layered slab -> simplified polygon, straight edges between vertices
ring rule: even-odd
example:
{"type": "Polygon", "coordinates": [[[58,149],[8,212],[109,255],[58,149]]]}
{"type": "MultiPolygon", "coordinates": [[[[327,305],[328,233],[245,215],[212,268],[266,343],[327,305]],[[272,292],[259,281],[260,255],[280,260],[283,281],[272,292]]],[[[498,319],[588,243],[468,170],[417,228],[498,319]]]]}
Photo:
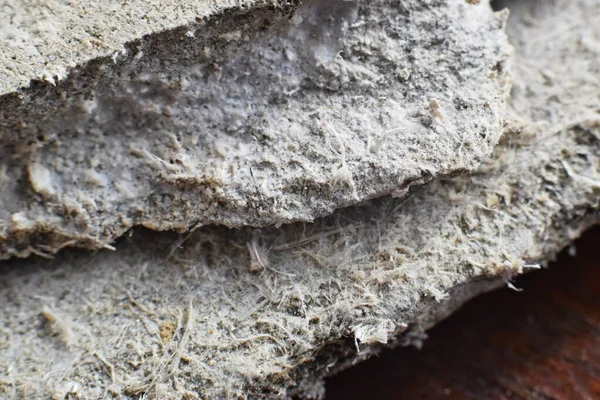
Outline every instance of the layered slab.
{"type": "Polygon", "coordinates": [[[383,195],[403,195],[413,185],[471,170],[490,154],[502,131],[501,115],[510,83],[503,62],[510,50],[503,30],[506,14],[494,14],[487,3],[454,0],[418,1],[314,1],[288,2],[274,8],[261,2],[248,2],[244,7],[222,2],[187,2],[181,9],[167,5],[163,21],[151,1],[145,6],[136,1],[117,8],[89,1],[41,7],[27,18],[31,10],[17,2],[3,4],[3,36],[10,38],[0,46],[2,80],[7,80],[9,91],[40,74],[39,65],[47,63],[49,74],[28,88],[0,97],[0,258],[52,253],[65,246],[104,248],[133,226],[140,225],[158,230],[186,230],[213,223],[229,226],[275,226],[296,221],[310,221],[340,208],[383,195]],[[124,26],[122,39],[114,32],[115,24],[124,26]],[[30,54],[32,44],[39,47],[39,54],[30,54]],[[205,18],[190,22],[195,14],[205,18]],[[102,47],[93,38],[102,38],[102,47]]]}
{"type": "Polygon", "coordinates": [[[244,229],[233,232],[221,227],[205,227],[188,236],[143,232],[121,242],[116,252],[78,253],[64,252],[51,261],[19,260],[3,263],[0,282],[3,323],[0,333],[0,394],[30,399],[68,396],[120,398],[229,398],[258,397],[279,398],[294,394],[316,398],[321,395],[320,378],[371,354],[390,341],[420,343],[423,330],[459,306],[466,298],[506,282],[516,274],[543,264],[587,227],[599,221],[600,194],[600,89],[596,71],[600,50],[597,45],[600,31],[594,17],[600,14],[600,3],[585,1],[551,1],[509,2],[514,14],[508,28],[516,46],[516,86],[511,108],[523,118],[524,129],[507,137],[484,166],[473,176],[431,183],[406,200],[388,198],[338,212],[313,224],[295,224],[276,229],[244,229]]]}

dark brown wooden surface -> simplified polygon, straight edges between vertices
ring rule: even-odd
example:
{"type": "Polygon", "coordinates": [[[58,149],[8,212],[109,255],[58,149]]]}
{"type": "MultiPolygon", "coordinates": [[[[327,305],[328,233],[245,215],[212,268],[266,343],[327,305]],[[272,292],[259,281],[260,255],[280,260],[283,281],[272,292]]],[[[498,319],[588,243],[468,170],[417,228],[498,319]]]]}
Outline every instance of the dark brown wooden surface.
{"type": "Polygon", "coordinates": [[[517,280],[514,285],[524,289],[523,293],[504,289],[484,295],[470,302],[457,313],[431,330],[423,349],[401,348],[384,352],[379,357],[358,365],[330,379],[327,385],[327,400],[350,399],[499,399],[600,399],[600,228],[595,228],[577,242],[577,254],[574,259],[565,252],[548,269],[532,273],[517,280]]]}

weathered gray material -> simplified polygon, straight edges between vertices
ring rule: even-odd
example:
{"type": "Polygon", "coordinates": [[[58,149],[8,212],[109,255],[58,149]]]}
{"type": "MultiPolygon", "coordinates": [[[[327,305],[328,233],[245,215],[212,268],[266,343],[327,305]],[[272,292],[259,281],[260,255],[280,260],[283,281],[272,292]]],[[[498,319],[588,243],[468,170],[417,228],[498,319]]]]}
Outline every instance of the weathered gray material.
{"type": "MultiPolygon", "coordinates": [[[[32,80],[41,79],[53,84],[67,77],[71,69],[92,59],[122,53],[126,48],[126,44],[147,35],[202,21],[225,12],[230,12],[243,7],[249,9],[273,3],[262,0],[188,0],[177,2],[168,2],[153,0],[130,0],[125,2],[81,1],[2,0],[0,4],[0,74],[0,94],[9,93],[28,86],[32,80]]],[[[290,2],[278,1],[282,6],[290,2]]]]}
{"type": "Polygon", "coordinates": [[[8,91],[41,73],[41,64],[49,61],[49,71],[62,70],[72,62],[78,66],[29,88],[0,97],[0,177],[0,258],[52,253],[65,246],[104,248],[133,226],[140,225],[157,230],[174,229],[182,231],[205,224],[272,226],[329,215],[333,210],[384,195],[403,195],[413,185],[475,169],[491,152],[502,131],[501,115],[511,82],[502,65],[510,50],[503,30],[506,14],[493,14],[487,3],[473,4],[460,0],[399,1],[392,0],[287,2],[267,7],[264,2],[247,2],[249,7],[226,9],[227,2],[217,1],[218,9],[208,9],[204,2],[185,2],[191,13],[209,17],[186,25],[182,16],[168,5],[164,18],[173,22],[140,19],[141,1],[109,12],[106,4],[88,0],[72,4],[78,10],[89,7],[88,16],[70,18],[68,5],[41,7],[25,22],[18,22],[29,9],[17,2],[9,2],[16,11],[1,13],[0,26],[11,26],[11,40],[0,43],[0,80],[9,79],[8,91]],[[22,62],[26,50],[10,47],[21,39],[27,46],[40,41],[40,55],[22,62]],[[86,53],[84,42],[94,43],[92,37],[105,37],[104,47],[86,53]],[[141,33],[184,24],[178,28],[134,40],[141,33]],[[123,38],[117,38],[111,29],[123,23],[123,38]],[[63,34],[74,47],[60,46],[63,34]],[[50,27],[56,22],[58,33],[37,28],[50,27]]]}
{"type": "Polygon", "coordinates": [[[472,295],[504,282],[517,273],[538,267],[578,236],[583,229],[599,221],[600,197],[600,140],[598,62],[600,58],[600,2],[582,0],[516,0],[509,3],[513,11],[508,30],[518,51],[514,59],[515,83],[511,108],[522,120],[523,130],[516,120],[491,159],[475,174],[425,185],[407,199],[383,199],[337,212],[313,224],[293,224],[276,229],[230,231],[222,227],[203,227],[190,236],[141,232],[118,243],[116,252],[101,251],[94,254],[63,252],[52,261],[22,260],[4,261],[0,278],[0,299],[3,325],[0,329],[0,396],[31,399],[60,398],[138,398],[145,393],[149,399],[279,397],[294,394],[321,395],[320,377],[369,355],[401,333],[399,341],[420,342],[424,330],[472,295]]]}

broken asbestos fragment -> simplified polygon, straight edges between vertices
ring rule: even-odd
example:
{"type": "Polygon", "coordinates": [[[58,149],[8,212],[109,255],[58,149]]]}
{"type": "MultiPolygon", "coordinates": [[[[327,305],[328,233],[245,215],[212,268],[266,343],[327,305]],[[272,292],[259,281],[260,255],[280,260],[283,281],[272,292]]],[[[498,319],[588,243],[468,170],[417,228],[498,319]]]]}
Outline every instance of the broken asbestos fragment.
{"type": "MultiPolygon", "coordinates": [[[[0,16],[0,25],[11,29],[0,46],[0,79],[9,82],[0,101],[0,167],[4,177],[0,189],[0,258],[54,252],[64,246],[105,247],[133,226],[185,230],[212,222],[230,227],[279,225],[296,221],[310,221],[340,208],[383,195],[404,195],[412,185],[475,169],[490,153],[501,133],[501,115],[510,84],[503,63],[510,50],[503,29],[506,13],[493,13],[487,2],[476,5],[457,0],[415,1],[378,0],[366,1],[315,1],[285,3],[282,9],[251,1],[244,9],[219,0],[220,9],[209,9],[206,2],[190,2],[190,15],[198,14],[207,18],[191,23],[178,14],[168,27],[160,20],[129,20],[115,11],[125,26],[122,43],[115,37],[105,9],[89,1],[72,5],[75,11],[90,3],[88,11],[100,14],[93,37],[105,37],[113,50],[102,52],[96,46],[89,57],[77,40],[81,38],[96,44],[80,26],[88,21],[83,13],[66,29],[64,5],[40,17],[44,27],[57,25],[61,35],[51,35],[28,16],[33,11],[17,2],[6,3],[0,16]],[[40,42],[40,59],[31,60],[40,70],[23,67],[21,59],[29,56],[27,39],[40,42]],[[66,71],[70,61],[75,65],[67,73],[49,72],[44,81],[16,91],[26,80],[42,76],[41,65],[47,62],[51,71],[66,71]],[[58,42],[63,35],[75,44],[62,52],[58,42]],[[137,32],[157,32],[143,38],[137,32]]],[[[136,16],[136,0],[127,5],[136,16]]]]}
{"type": "Polygon", "coordinates": [[[0,302],[3,311],[0,332],[0,396],[32,399],[69,397],[126,399],[237,398],[282,398],[296,394],[312,397],[322,396],[322,377],[374,353],[385,343],[421,342],[424,330],[481,291],[506,284],[515,274],[538,267],[600,218],[600,142],[598,62],[600,52],[599,2],[577,1],[516,0],[509,3],[513,11],[508,30],[517,49],[515,60],[515,89],[510,108],[524,120],[522,133],[508,136],[475,175],[430,183],[405,200],[387,198],[339,211],[312,224],[292,224],[281,228],[228,230],[222,227],[204,227],[188,236],[144,231],[120,242],[115,252],[102,251],[91,254],[65,251],[52,260],[11,260],[0,270],[0,302]]]}

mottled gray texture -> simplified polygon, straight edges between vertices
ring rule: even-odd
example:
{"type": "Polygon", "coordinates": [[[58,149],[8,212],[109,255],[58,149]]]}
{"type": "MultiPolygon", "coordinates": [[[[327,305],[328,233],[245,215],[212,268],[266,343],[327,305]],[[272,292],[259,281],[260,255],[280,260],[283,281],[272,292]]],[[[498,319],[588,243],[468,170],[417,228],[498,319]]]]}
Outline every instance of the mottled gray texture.
{"type": "MultiPolygon", "coordinates": [[[[0,173],[0,258],[53,253],[66,246],[104,248],[133,226],[140,225],[157,230],[185,230],[212,223],[228,226],[273,226],[328,215],[335,209],[384,195],[402,196],[413,185],[475,169],[490,154],[502,131],[501,115],[511,82],[502,64],[510,50],[503,29],[506,14],[494,14],[486,2],[474,6],[462,0],[405,1],[389,0],[353,1],[308,1],[301,5],[286,1],[277,7],[255,6],[211,14],[212,18],[127,43],[124,50],[76,67],[61,81],[42,82],[0,99],[0,173]]],[[[79,45],[64,57],[80,62],[85,59],[79,45]]],[[[104,27],[106,12],[94,6],[89,12],[103,14],[94,26],[104,27]]],[[[78,24],[85,24],[86,19],[76,22],[68,35],[79,37],[78,24]]],[[[124,40],[135,36],[130,25],[125,22],[124,40]]],[[[191,2],[195,9],[204,10],[201,2],[191,2]]],[[[18,32],[28,31],[27,23],[18,32]]]]}
{"type": "Polygon", "coordinates": [[[12,92],[29,85],[30,81],[38,79],[53,83],[67,77],[70,69],[97,57],[110,56],[124,52],[127,43],[138,39],[145,35],[151,34],[201,21],[232,9],[260,7],[272,3],[268,1],[252,0],[191,0],[168,2],[157,0],[101,1],[87,0],[1,0],[0,6],[0,94],[12,92]]]}
{"type": "Polygon", "coordinates": [[[140,398],[164,399],[285,397],[294,394],[317,397],[322,394],[322,377],[376,352],[385,343],[421,343],[424,329],[480,291],[495,287],[516,274],[539,267],[600,218],[600,86],[598,79],[600,2],[584,0],[516,0],[508,3],[514,9],[508,30],[517,50],[514,60],[515,82],[510,112],[522,120],[509,123],[510,132],[476,174],[424,185],[407,199],[382,199],[344,210],[310,224],[292,224],[281,228],[229,230],[223,227],[203,227],[189,236],[142,231],[118,242],[116,252],[62,252],[53,260],[15,260],[1,264],[0,291],[3,324],[0,328],[0,395],[9,398],[140,398]]]}

